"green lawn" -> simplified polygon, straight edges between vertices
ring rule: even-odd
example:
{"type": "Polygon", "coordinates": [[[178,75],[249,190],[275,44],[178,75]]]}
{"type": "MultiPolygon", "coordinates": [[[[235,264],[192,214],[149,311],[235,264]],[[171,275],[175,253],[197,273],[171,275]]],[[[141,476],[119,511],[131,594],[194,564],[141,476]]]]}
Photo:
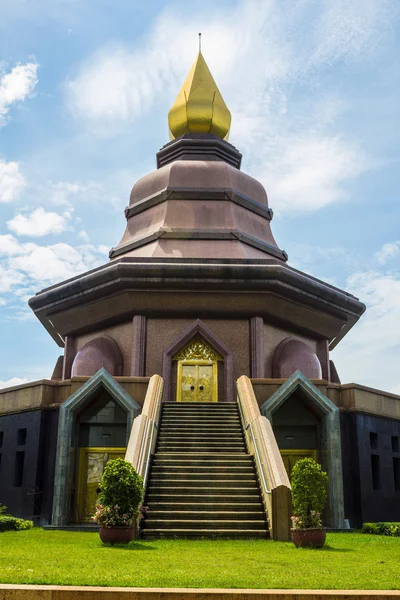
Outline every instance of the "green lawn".
{"type": "Polygon", "coordinates": [[[258,540],[251,541],[233,540],[165,540],[132,542],[129,546],[104,546],[96,533],[77,533],[35,529],[28,531],[0,533],[0,583],[157,587],[276,588],[345,589],[400,589],[400,538],[394,538],[361,534],[328,534],[326,547],[322,550],[296,549],[293,544],[258,540]]]}

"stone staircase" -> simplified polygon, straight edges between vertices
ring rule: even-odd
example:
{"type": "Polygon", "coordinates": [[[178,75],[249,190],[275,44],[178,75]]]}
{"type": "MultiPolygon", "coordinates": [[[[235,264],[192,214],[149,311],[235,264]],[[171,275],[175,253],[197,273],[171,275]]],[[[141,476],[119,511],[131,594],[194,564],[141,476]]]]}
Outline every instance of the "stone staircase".
{"type": "Polygon", "coordinates": [[[164,537],[180,537],[195,538],[206,537],[255,538],[267,539],[269,533],[253,459],[247,451],[238,410],[236,403],[170,403],[163,405],[156,451],[153,457],[145,499],[147,508],[146,518],[142,520],[142,538],[149,539],[164,537]]]}

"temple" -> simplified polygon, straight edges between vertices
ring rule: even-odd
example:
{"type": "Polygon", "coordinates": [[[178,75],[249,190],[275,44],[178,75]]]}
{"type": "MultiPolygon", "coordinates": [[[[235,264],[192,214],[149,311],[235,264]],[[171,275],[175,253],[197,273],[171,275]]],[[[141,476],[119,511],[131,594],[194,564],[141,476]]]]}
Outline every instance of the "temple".
{"type": "Polygon", "coordinates": [[[147,512],[139,534],[148,538],[165,535],[287,538],[290,525],[290,474],[295,461],[304,456],[314,457],[329,474],[329,504],[323,519],[330,528],[358,527],[365,521],[400,521],[400,396],[352,383],[342,384],[329,354],[363,314],[365,307],[355,296],[291,267],[286,251],[277,244],[271,229],[273,214],[263,184],[241,171],[241,154],[228,140],[232,116],[200,52],[168,115],[170,140],[156,155],[157,168],[134,184],[125,213],[126,231],[110,252],[107,264],[38,292],[28,304],[62,351],[50,380],[42,380],[0,390],[0,499],[16,517],[33,518],[38,525],[53,527],[84,526],[90,523],[102,470],[108,459],[121,456],[132,462],[144,478],[147,512]]]}

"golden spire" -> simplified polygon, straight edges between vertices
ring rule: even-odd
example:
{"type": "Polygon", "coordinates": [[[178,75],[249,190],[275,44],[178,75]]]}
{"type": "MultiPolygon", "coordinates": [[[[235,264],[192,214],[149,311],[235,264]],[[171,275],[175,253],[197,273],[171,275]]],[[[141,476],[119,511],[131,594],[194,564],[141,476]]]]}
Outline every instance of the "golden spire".
{"type": "Polygon", "coordinates": [[[231,122],[231,114],[222,97],[200,50],[199,53],[168,115],[168,119],[171,138],[176,138],[186,133],[196,133],[200,134],[209,133],[214,134],[224,139],[228,138],[231,122]]]}

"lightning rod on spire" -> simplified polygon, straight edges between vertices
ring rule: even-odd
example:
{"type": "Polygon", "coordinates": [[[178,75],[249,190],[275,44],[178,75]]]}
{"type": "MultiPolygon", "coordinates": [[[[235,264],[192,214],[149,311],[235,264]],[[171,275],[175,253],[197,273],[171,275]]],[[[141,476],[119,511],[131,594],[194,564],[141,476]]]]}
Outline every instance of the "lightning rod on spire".
{"type": "Polygon", "coordinates": [[[202,34],[200,31],[198,35],[199,37],[199,52],[201,52],[201,38],[202,34]]]}

